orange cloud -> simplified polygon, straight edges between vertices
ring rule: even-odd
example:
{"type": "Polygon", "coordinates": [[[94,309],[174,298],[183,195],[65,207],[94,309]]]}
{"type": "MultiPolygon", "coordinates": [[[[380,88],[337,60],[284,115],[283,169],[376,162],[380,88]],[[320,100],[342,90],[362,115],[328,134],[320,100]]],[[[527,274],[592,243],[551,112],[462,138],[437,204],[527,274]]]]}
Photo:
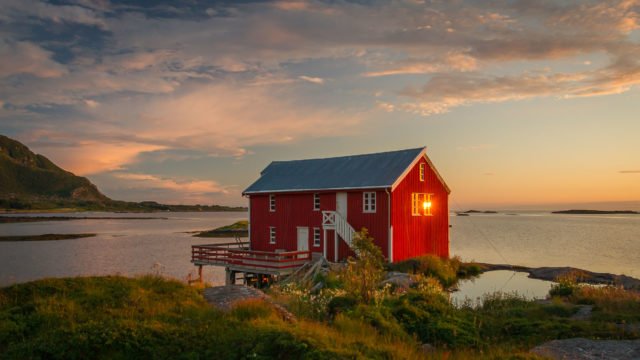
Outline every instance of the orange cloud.
{"type": "Polygon", "coordinates": [[[156,188],[172,190],[177,192],[194,194],[195,193],[221,193],[225,194],[229,191],[214,181],[202,180],[191,180],[179,181],[172,179],[147,174],[127,173],[117,173],[113,176],[122,179],[131,181],[128,186],[146,188],[156,188]]]}

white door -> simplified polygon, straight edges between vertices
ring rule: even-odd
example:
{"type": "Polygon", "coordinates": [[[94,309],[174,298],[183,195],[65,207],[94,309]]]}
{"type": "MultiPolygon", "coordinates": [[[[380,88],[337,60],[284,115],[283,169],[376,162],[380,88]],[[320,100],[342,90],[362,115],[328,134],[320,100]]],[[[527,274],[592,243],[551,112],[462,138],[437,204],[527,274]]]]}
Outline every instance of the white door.
{"type": "Polygon", "coordinates": [[[300,251],[308,251],[309,249],[309,231],[308,227],[298,227],[297,230],[297,250],[300,251]]]}
{"type": "Polygon", "coordinates": [[[336,194],[336,212],[346,219],[347,217],[347,193],[345,192],[339,192],[337,193],[336,194]]]}

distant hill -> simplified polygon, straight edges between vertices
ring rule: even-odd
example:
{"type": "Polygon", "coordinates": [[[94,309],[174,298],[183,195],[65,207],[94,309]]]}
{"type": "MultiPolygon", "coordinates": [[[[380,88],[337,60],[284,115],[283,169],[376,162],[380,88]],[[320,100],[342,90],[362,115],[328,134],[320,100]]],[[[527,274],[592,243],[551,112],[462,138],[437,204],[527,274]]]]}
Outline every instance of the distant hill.
{"type": "Polygon", "coordinates": [[[77,176],[60,168],[44,156],[32,152],[29,148],[17,141],[4,136],[0,135],[0,186],[0,199],[49,200],[64,199],[78,201],[87,201],[101,203],[112,201],[100,192],[87,178],[77,176]]]}
{"type": "Polygon", "coordinates": [[[101,193],[96,186],[86,178],[78,176],[59,167],[43,155],[33,153],[28,147],[17,141],[8,137],[0,135],[0,209],[17,210],[52,210],[66,208],[81,210],[124,211],[242,211],[247,209],[240,207],[228,207],[216,205],[165,205],[150,201],[138,203],[113,200],[101,193]]]}

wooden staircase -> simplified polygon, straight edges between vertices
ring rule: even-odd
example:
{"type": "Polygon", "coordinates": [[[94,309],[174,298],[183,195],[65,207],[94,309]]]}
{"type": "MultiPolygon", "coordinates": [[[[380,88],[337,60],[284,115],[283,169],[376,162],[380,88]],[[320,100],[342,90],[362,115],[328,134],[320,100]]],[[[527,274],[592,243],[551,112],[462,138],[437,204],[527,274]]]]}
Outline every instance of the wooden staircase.
{"type": "MultiPolygon", "coordinates": [[[[334,230],[338,236],[340,238],[351,248],[353,248],[352,245],[353,238],[356,231],[354,229],[347,221],[342,215],[335,211],[322,211],[323,217],[322,225],[324,230],[334,230]]],[[[335,259],[339,258],[338,257],[337,252],[338,250],[336,245],[335,249],[335,259]]]]}

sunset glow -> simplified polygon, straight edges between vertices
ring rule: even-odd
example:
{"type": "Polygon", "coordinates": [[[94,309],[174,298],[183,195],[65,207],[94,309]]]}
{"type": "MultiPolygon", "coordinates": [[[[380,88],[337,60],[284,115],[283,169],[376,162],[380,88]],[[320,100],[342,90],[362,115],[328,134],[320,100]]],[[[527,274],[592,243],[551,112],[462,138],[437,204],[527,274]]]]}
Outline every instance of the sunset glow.
{"type": "Polygon", "coordinates": [[[451,188],[451,208],[520,208],[603,202],[640,202],[640,90],[640,1],[508,1],[480,2],[380,1],[169,2],[99,1],[64,1],[6,0],[0,13],[0,133],[19,140],[68,170],[87,177],[111,198],[123,200],[245,205],[240,193],[271,161],[335,156],[428,146],[428,154],[451,188]]]}

